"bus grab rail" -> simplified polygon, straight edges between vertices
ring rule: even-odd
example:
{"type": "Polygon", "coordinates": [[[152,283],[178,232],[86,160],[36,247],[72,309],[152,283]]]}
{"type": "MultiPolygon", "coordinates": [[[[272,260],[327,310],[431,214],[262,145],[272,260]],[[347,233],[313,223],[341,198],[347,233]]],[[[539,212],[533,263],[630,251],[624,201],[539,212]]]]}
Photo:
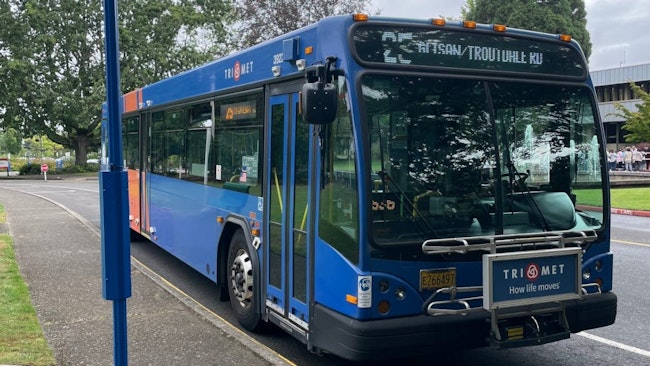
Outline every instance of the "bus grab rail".
{"type": "MultiPolygon", "coordinates": [[[[486,311],[482,306],[483,295],[467,297],[457,297],[462,293],[480,293],[484,290],[482,286],[467,286],[465,287],[447,287],[436,290],[423,304],[423,308],[426,314],[431,316],[452,315],[458,315],[465,316],[471,313],[486,311]],[[480,301],[481,305],[473,307],[469,302],[472,301],[480,301]],[[448,299],[435,300],[441,295],[449,295],[448,299]],[[454,306],[460,308],[449,308],[454,306]]],[[[591,284],[582,284],[581,289],[581,297],[602,294],[601,286],[596,283],[591,284]]],[[[535,306],[557,306],[556,302],[538,304],[535,306]]]]}
{"type": "Polygon", "coordinates": [[[527,246],[549,245],[563,248],[568,244],[577,244],[581,246],[585,243],[590,243],[599,238],[594,230],[586,230],[584,231],[560,231],[520,234],[496,235],[488,237],[466,237],[435,239],[430,239],[423,242],[422,246],[422,250],[424,254],[432,255],[437,254],[466,254],[473,251],[485,251],[493,254],[497,252],[497,249],[503,249],[521,248],[527,246]]]}

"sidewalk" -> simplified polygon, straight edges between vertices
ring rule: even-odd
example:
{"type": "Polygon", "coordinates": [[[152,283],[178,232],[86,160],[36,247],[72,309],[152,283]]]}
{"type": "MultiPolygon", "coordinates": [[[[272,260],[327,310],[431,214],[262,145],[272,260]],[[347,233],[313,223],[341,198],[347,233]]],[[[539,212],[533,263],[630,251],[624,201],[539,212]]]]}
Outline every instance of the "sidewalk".
{"type": "MultiPolygon", "coordinates": [[[[22,274],[29,287],[33,305],[47,340],[59,365],[113,365],[113,321],[112,302],[104,300],[102,296],[100,239],[98,230],[83,219],[48,201],[22,193],[4,189],[0,186],[0,201],[5,207],[7,222],[0,230],[8,230],[14,241],[16,256],[22,274]]],[[[274,353],[237,329],[213,316],[201,316],[205,309],[192,309],[151,279],[145,268],[137,268],[132,265],[132,296],[127,301],[128,323],[128,353],[130,365],[269,365],[286,363],[274,353]]]]}

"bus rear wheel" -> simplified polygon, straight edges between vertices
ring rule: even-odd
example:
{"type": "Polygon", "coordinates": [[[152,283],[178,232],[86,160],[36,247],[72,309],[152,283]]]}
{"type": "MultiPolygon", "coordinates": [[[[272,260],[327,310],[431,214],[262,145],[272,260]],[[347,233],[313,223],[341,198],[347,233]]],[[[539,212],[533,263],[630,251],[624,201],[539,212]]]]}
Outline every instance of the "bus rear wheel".
{"type": "Polygon", "coordinates": [[[260,315],[258,311],[258,290],[259,286],[254,279],[255,272],[257,269],[251,257],[245,237],[241,230],[237,230],[232,237],[228,253],[228,288],[231,305],[234,313],[240,324],[247,330],[254,331],[259,328],[261,321],[260,315]]]}

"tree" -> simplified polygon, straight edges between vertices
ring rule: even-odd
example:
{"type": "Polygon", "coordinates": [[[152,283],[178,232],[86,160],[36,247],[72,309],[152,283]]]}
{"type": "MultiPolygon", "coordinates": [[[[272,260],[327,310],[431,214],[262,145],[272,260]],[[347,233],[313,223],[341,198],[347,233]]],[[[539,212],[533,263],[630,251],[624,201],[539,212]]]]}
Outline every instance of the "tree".
{"type": "MultiPolygon", "coordinates": [[[[7,21],[16,26],[9,34],[0,33],[1,40],[0,49],[8,54],[10,67],[3,68],[2,75],[14,70],[6,97],[0,101],[5,110],[1,123],[5,126],[18,126],[27,134],[44,134],[51,140],[75,151],[77,165],[85,163],[88,150],[99,146],[99,126],[101,118],[101,105],[105,98],[103,14],[99,1],[92,0],[1,0],[0,9],[7,21]]],[[[226,35],[225,26],[222,20],[230,10],[228,1],[184,0],[134,0],[120,3],[119,23],[121,36],[122,68],[122,87],[125,92],[187,69],[211,59],[226,35]]]]}
{"type": "Polygon", "coordinates": [[[59,155],[57,154],[63,150],[63,146],[52,141],[48,137],[44,135],[36,135],[29,138],[24,139],[25,149],[29,152],[31,156],[36,158],[49,157],[54,157],[59,155]]]}
{"type": "Polygon", "coordinates": [[[557,34],[569,34],[579,42],[588,61],[591,51],[590,37],[586,27],[586,13],[584,0],[533,0],[523,1],[501,0],[468,0],[463,9],[464,18],[483,23],[494,24],[502,24],[512,27],[557,34]]]}
{"type": "Polygon", "coordinates": [[[17,100],[16,92],[19,91],[25,74],[25,66],[18,60],[13,57],[12,50],[13,46],[21,43],[22,24],[13,17],[9,2],[5,0],[0,0],[0,33],[0,127],[18,127],[12,112],[15,112],[17,100]]]}
{"type": "Polygon", "coordinates": [[[615,107],[618,112],[614,115],[624,118],[626,121],[622,128],[630,133],[625,135],[626,142],[633,143],[645,142],[650,141],[650,93],[646,92],[640,87],[631,81],[630,86],[633,91],[635,97],[642,100],[642,103],[635,104],[637,111],[635,112],[629,110],[619,103],[615,103],[615,107]]]}
{"type": "Polygon", "coordinates": [[[233,40],[236,48],[242,49],[313,23],[324,17],[343,14],[369,12],[371,0],[314,0],[307,2],[288,0],[235,0],[234,5],[237,21],[234,27],[233,35],[237,38],[233,40]]]}
{"type": "Polygon", "coordinates": [[[15,129],[11,128],[8,128],[1,132],[0,133],[0,154],[5,153],[13,154],[15,155],[19,154],[22,148],[21,143],[21,137],[19,132],[15,129]]]}
{"type": "Polygon", "coordinates": [[[200,65],[228,52],[226,41],[232,17],[232,9],[228,0],[185,0],[181,1],[171,0],[120,1],[120,38],[122,91],[127,92],[171,76],[200,65]]]}

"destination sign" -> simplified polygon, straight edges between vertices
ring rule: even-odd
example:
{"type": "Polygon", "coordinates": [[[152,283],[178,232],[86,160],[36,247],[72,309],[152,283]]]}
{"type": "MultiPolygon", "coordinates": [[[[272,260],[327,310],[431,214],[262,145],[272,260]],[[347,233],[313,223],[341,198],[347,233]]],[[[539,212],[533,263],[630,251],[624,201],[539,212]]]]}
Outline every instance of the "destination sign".
{"type": "Polygon", "coordinates": [[[496,34],[410,27],[370,25],[364,25],[355,29],[353,35],[354,48],[359,59],[365,63],[398,65],[406,67],[423,66],[524,73],[577,77],[586,77],[586,67],[581,53],[569,45],[557,42],[535,40],[527,38],[517,38],[496,34]]]}
{"type": "Polygon", "coordinates": [[[229,121],[256,118],[256,105],[255,101],[245,101],[247,102],[234,103],[221,105],[220,110],[220,116],[222,120],[229,121]]]}

